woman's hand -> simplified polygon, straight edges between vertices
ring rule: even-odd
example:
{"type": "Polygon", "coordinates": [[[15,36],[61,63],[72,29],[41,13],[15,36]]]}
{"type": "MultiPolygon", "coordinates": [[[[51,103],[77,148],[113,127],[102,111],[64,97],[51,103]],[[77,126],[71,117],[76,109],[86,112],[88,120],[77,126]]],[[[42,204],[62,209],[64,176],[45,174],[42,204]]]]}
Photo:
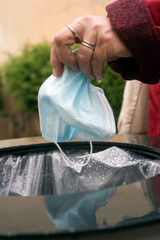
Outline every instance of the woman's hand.
{"type": "Polygon", "coordinates": [[[79,67],[83,73],[91,79],[91,80],[95,78],[100,79],[104,78],[104,64],[107,60],[107,62],[112,61],[121,57],[128,57],[132,56],[130,52],[113,29],[111,25],[108,17],[87,15],[88,16],[80,17],[76,18],[70,25],[76,34],[78,38],[76,40],[73,33],[68,27],[62,28],[55,36],[52,41],[51,56],[51,63],[53,70],[53,75],[58,76],[62,73],[64,64],[68,65],[71,69],[75,70],[79,67]],[[81,44],[76,58],[69,47],[76,42],[81,43],[85,41],[96,45],[93,49],[81,44]]]}

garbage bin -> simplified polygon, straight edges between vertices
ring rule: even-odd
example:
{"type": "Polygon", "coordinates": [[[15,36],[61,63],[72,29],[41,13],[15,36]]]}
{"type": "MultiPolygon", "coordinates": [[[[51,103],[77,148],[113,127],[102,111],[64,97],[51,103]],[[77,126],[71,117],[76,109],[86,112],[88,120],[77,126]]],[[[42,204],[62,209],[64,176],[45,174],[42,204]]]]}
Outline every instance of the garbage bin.
{"type": "Polygon", "coordinates": [[[160,168],[160,150],[153,148],[134,144],[103,142],[93,142],[93,155],[88,165],[84,166],[76,166],[76,162],[80,158],[89,155],[89,146],[88,142],[61,142],[60,145],[69,158],[73,160],[73,165],[67,163],[57,148],[54,143],[37,144],[0,149],[0,236],[26,236],[31,237],[41,236],[46,237],[58,235],[64,237],[65,234],[90,233],[94,231],[98,232],[114,230],[134,225],[156,221],[160,219],[159,207],[160,201],[160,190],[157,186],[159,180],[160,168]]]}

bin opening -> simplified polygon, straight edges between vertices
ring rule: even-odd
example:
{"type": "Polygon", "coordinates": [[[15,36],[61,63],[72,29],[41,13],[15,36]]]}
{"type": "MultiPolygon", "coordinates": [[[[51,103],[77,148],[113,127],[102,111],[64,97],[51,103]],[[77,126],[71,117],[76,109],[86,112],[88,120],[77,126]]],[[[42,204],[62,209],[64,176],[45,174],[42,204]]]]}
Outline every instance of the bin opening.
{"type": "Polygon", "coordinates": [[[88,142],[64,142],[60,144],[65,153],[74,164],[68,162],[53,143],[31,145],[0,149],[0,196],[8,196],[13,195],[26,196],[49,195],[59,195],[82,192],[100,190],[107,188],[116,187],[122,185],[131,183],[145,179],[147,179],[160,174],[160,151],[154,148],[130,144],[103,142],[93,142],[93,152],[92,157],[88,164],[82,167],[75,164],[85,162],[88,157],[90,148],[88,142]]]}

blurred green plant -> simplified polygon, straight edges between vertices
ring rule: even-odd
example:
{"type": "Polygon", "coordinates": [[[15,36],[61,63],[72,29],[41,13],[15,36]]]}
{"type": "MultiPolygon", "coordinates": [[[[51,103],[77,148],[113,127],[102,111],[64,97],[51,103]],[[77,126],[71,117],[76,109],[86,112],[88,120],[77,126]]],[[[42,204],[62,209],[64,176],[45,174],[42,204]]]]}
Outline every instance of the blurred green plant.
{"type": "Polygon", "coordinates": [[[46,42],[40,44],[34,45],[30,45],[26,44],[22,50],[21,54],[18,56],[8,55],[8,61],[4,65],[2,69],[3,74],[2,75],[2,80],[7,86],[9,93],[16,98],[16,102],[20,103],[18,111],[32,112],[37,111],[37,97],[39,89],[44,80],[49,77],[52,73],[50,62],[50,44],[46,42]]]}
{"type": "MultiPolygon", "coordinates": [[[[37,111],[37,97],[39,88],[46,78],[48,78],[52,73],[50,62],[50,44],[46,42],[40,44],[34,45],[25,45],[20,55],[18,56],[9,55],[9,59],[4,65],[2,69],[1,80],[6,83],[10,94],[15,97],[16,101],[21,103],[20,106],[22,107],[17,110],[18,111],[32,112],[37,111]]],[[[99,84],[96,79],[90,83],[94,85],[103,88],[105,94],[113,110],[115,116],[116,122],[118,118],[122,101],[123,92],[125,81],[119,80],[120,76],[111,70],[109,66],[105,63],[105,76],[99,84]]],[[[72,50],[76,50],[75,49],[80,46],[76,44],[72,46],[72,50]]]]}

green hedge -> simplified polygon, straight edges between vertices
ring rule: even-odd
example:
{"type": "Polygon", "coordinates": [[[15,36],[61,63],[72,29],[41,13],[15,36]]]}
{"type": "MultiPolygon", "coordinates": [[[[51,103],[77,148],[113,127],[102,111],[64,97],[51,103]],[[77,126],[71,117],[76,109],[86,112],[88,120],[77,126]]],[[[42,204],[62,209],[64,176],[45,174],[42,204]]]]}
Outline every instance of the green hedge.
{"type": "Polygon", "coordinates": [[[10,55],[8,60],[5,64],[2,69],[3,81],[7,86],[10,94],[14,96],[17,102],[21,102],[20,103],[21,108],[16,110],[19,111],[32,112],[37,111],[37,97],[38,91],[41,85],[48,76],[52,74],[52,71],[50,63],[50,44],[46,43],[35,45],[26,45],[22,50],[21,54],[18,56],[14,56],[10,55]]]}
{"type": "MultiPolygon", "coordinates": [[[[14,56],[10,55],[8,60],[3,67],[1,76],[2,80],[7,86],[11,95],[15,96],[17,102],[20,102],[21,108],[16,111],[32,112],[37,111],[37,97],[38,91],[41,85],[47,77],[48,78],[52,73],[50,62],[50,44],[46,42],[41,44],[35,45],[26,45],[22,50],[21,54],[18,56],[14,56]]],[[[112,71],[105,63],[105,76],[103,80],[99,83],[95,80],[91,83],[102,88],[103,88],[106,95],[110,103],[114,113],[116,121],[118,117],[120,110],[122,99],[124,85],[124,81],[120,81],[120,76],[112,71]]]]}

